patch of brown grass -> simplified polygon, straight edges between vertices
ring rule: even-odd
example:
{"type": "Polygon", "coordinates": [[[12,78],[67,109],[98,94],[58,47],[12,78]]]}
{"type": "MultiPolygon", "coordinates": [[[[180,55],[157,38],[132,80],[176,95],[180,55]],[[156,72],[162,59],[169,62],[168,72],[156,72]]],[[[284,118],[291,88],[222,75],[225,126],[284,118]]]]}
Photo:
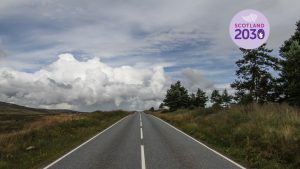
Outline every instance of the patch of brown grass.
{"type": "Polygon", "coordinates": [[[80,115],[74,114],[58,114],[60,115],[45,116],[34,122],[24,125],[24,129],[27,130],[38,129],[46,126],[50,126],[54,125],[68,121],[73,120],[77,120],[85,118],[85,117],[80,115]]]}
{"type": "MultiPolygon", "coordinates": [[[[23,127],[16,131],[7,133],[0,133],[0,142],[4,142],[8,143],[15,139],[17,139],[23,135],[24,135],[33,131],[33,130],[37,130],[43,128],[43,127],[52,126],[69,121],[76,120],[78,120],[86,118],[87,117],[82,115],[76,114],[60,114],[56,115],[48,115],[41,117],[36,120],[32,122],[25,123],[23,127]]],[[[13,123],[9,125],[14,125],[13,123]]]]}
{"type": "Polygon", "coordinates": [[[194,114],[189,112],[187,113],[161,113],[163,114],[157,113],[153,113],[156,115],[164,119],[168,119],[168,120],[177,122],[186,121],[190,121],[194,119],[194,114]],[[169,115],[172,114],[172,116],[169,115]]]}

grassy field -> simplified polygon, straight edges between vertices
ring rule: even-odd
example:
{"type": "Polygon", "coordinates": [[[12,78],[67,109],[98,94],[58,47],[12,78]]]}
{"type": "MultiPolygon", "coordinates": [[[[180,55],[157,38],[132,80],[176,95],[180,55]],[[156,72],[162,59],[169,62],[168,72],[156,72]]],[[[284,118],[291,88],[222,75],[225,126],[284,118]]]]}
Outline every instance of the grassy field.
{"type": "MultiPolygon", "coordinates": [[[[44,166],[75,147],[97,133],[103,130],[115,122],[129,114],[128,112],[117,111],[113,112],[74,113],[68,112],[64,114],[62,109],[59,113],[51,113],[47,110],[41,110],[8,105],[4,105],[1,102],[0,107],[4,108],[0,110],[0,169],[23,168],[38,168],[44,166]]],[[[58,112],[57,110],[52,112],[58,112]]]]}
{"type": "Polygon", "coordinates": [[[170,123],[190,135],[231,158],[249,168],[279,169],[300,168],[300,122],[299,111],[295,108],[285,105],[274,104],[262,105],[251,104],[246,106],[235,105],[230,108],[222,109],[206,108],[208,109],[178,110],[174,112],[164,113],[158,112],[152,113],[170,123]]]}

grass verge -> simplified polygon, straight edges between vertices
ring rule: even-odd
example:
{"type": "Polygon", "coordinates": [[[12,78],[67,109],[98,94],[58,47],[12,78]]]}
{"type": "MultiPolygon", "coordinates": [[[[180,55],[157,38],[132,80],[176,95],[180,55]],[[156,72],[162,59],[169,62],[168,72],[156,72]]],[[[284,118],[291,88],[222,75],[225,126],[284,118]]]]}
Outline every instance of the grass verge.
{"type": "Polygon", "coordinates": [[[235,105],[230,108],[222,109],[206,108],[208,109],[180,110],[166,113],[154,112],[154,115],[168,122],[195,138],[205,143],[216,150],[249,168],[279,169],[296,168],[300,168],[300,123],[299,110],[284,104],[272,104],[260,105],[252,104],[245,106],[235,105]]]}
{"type": "Polygon", "coordinates": [[[92,136],[108,127],[128,114],[127,112],[117,111],[115,112],[97,112],[91,113],[69,114],[48,115],[34,114],[0,114],[0,169],[23,168],[39,168],[46,165],[72,149],[92,136]]]}

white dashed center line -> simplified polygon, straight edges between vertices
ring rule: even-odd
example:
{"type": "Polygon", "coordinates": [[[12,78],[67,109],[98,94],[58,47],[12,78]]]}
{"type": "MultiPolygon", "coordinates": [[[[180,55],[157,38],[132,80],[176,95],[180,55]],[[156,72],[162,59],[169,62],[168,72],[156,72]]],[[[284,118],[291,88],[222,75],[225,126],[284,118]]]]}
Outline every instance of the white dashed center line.
{"type": "Polygon", "coordinates": [[[142,128],[140,128],[141,140],[143,139],[143,132],[142,128]]]}
{"type": "MultiPolygon", "coordinates": [[[[141,169],[146,169],[145,159],[144,146],[145,145],[141,144],[141,169]]],[[[142,141],[143,139],[143,129],[142,126],[143,128],[142,122],[141,113],[139,113],[140,121],[140,137],[142,141]]]]}
{"type": "Polygon", "coordinates": [[[142,169],[146,169],[145,160],[144,150],[144,146],[142,144],[141,146],[141,167],[142,169]]]}

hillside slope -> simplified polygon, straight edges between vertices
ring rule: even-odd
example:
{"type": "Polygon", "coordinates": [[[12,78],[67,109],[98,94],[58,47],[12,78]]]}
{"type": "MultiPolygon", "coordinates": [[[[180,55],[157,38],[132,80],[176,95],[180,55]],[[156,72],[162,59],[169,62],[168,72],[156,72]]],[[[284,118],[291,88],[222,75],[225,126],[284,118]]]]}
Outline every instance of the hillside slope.
{"type": "Polygon", "coordinates": [[[49,114],[58,113],[74,113],[77,111],[58,109],[43,109],[33,108],[22,106],[15,104],[8,103],[4,102],[0,102],[0,114],[40,114],[51,113],[49,114]]]}

